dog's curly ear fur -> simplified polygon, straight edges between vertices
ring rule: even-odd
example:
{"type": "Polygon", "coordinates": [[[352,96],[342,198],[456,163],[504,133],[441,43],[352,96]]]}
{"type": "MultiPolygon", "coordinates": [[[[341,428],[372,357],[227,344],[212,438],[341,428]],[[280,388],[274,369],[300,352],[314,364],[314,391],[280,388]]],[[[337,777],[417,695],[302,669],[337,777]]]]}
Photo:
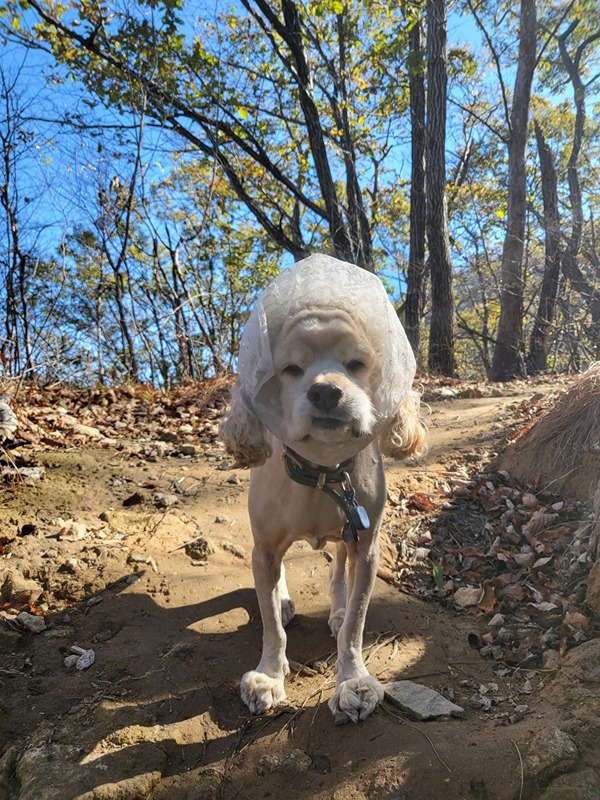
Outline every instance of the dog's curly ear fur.
{"type": "Polygon", "coordinates": [[[398,459],[421,455],[427,452],[426,436],[427,428],[421,413],[421,406],[419,394],[411,389],[404,399],[391,423],[382,433],[379,440],[381,452],[385,455],[398,459]]]}
{"type": "Polygon", "coordinates": [[[234,466],[240,468],[249,468],[262,465],[271,454],[271,448],[265,437],[265,430],[259,419],[247,405],[236,387],[232,390],[230,406],[226,418],[220,426],[219,434],[225,445],[226,450],[235,460],[234,466]]]}

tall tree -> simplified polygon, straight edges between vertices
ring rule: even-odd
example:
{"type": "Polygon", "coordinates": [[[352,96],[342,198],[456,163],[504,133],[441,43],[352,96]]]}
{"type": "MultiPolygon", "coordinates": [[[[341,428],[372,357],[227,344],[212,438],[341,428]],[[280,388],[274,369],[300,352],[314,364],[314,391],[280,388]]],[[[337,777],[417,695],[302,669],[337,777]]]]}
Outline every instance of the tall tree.
{"type": "Polygon", "coordinates": [[[557,180],[554,158],[539,123],[535,120],[535,132],[540,164],[544,216],[545,244],[545,265],[537,311],[530,337],[529,348],[527,356],[527,370],[530,375],[546,371],[551,327],[554,320],[560,273],[561,257],[561,235],[557,180]]]}
{"type": "Polygon", "coordinates": [[[507,225],[502,254],[502,284],[500,317],[496,345],[494,351],[490,373],[490,381],[506,381],[525,374],[523,354],[523,261],[526,214],[526,155],[531,88],[536,61],[536,0],[521,0],[518,61],[510,117],[508,204],[507,225]]]}
{"type": "Polygon", "coordinates": [[[424,42],[422,17],[419,13],[409,33],[409,61],[408,59],[411,128],[411,166],[409,253],[404,324],[407,336],[418,360],[420,352],[420,332],[425,303],[426,279],[425,249],[426,237],[426,196],[425,163],[426,140],[425,125],[425,107],[424,42]]]}
{"type": "Polygon", "coordinates": [[[427,230],[428,252],[431,280],[431,320],[428,363],[430,371],[453,377],[455,371],[454,334],[454,309],[452,289],[452,272],[448,232],[447,210],[445,149],[446,141],[447,67],[447,0],[427,0],[427,106],[426,119],[427,187],[427,230]]]}
{"type": "Polygon", "coordinates": [[[593,274],[591,280],[585,273],[578,262],[584,227],[584,218],[580,171],[581,150],[583,145],[586,117],[586,93],[592,83],[600,77],[597,73],[586,84],[582,74],[582,62],[586,49],[600,38],[600,30],[595,30],[584,38],[576,47],[573,55],[569,50],[568,45],[569,38],[581,23],[581,19],[575,19],[557,38],[561,59],[572,87],[575,109],[575,121],[573,129],[572,143],[567,166],[567,177],[572,218],[570,234],[568,235],[563,260],[565,272],[575,289],[584,299],[589,309],[592,321],[591,329],[594,351],[594,359],[600,357],[600,276],[592,259],[593,274]]]}

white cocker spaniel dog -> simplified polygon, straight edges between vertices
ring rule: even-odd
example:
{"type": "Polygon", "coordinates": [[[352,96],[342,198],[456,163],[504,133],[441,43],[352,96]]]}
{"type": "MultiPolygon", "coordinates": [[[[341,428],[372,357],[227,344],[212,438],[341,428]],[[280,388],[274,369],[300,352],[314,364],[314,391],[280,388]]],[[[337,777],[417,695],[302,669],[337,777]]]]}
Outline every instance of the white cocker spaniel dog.
{"type": "Polygon", "coordinates": [[[419,398],[410,388],[415,370],[413,354],[380,280],[372,274],[328,256],[314,255],[281,274],[262,295],[245,328],[238,365],[238,378],[227,418],[221,426],[221,436],[238,467],[251,467],[249,512],[254,539],[252,566],[263,626],[263,653],[257,668],[242,676],[241,697],[253,713],[263,713],[285,701],[284,679],[288,672],[285,628],[296,611],[287,588],[282,558],[292,543],[303,538],[319,549],[329,541],[335,542],[335,557],[331,565],[329,626],[337,642],[337,686],[329,705],[336,723],[357,722],[369,715],[384,696],[380,682],[368,673],[362,658],[363,628],[378,565],[378,532],[386,497],[382,453],[397,458],[418,454],[425,448],[425,429],[419,416],[419,398]]]}

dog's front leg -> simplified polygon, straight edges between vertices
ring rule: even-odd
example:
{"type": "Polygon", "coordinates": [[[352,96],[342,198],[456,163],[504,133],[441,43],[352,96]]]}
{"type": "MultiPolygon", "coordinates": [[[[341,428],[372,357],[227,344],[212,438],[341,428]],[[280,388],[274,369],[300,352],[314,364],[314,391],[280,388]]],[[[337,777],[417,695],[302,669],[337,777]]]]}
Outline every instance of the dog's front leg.
{"type": "Polygon", "coordinates": [[[343,622],[338,634],[337,642],[338,646],[336,692],[329,702],[329,706],[334,716],[336,724],[342,724],[349,721],[356,722],[368,716],[383,698],[383,688],[377,679],[369,675],[362,657],[363,633],[368,605],[376,577],[379,550],[376,533],[371,540],[364,539],[347,545],[349,561],[348,601],[343,622]]]}
{"type": "Polygon", "coordinates": [[[241,683],[241,697],[253,714],[263,713],[285,701],[284,677],[289,673],[289,667],[285,653],[286,637],[282,620],[282,601],[290,600],[285,588],[286,597],[281,597],[280,587],[285,587],[285,580],[281,558],[255,545],[252,554],[252,564],[255,584],[263,626],[263,648],[261,660],[257,668],[244,674],[241,683]]]}

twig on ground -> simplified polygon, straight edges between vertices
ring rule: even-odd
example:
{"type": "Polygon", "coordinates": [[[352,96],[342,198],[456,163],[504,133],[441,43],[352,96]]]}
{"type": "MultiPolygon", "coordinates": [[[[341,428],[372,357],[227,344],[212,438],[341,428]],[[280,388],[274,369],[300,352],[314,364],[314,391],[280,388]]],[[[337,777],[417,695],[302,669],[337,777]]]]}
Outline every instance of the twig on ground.
{"type": "Polygon", "coordinates": [[[519,748],[516,742],[512,738],[510,740],[517,752],[519,758],[520,768],[520,788],[518,798],[518,800],[521,800],[523,795],[524,781],[524,768],[522,756],[519,748]]]}

